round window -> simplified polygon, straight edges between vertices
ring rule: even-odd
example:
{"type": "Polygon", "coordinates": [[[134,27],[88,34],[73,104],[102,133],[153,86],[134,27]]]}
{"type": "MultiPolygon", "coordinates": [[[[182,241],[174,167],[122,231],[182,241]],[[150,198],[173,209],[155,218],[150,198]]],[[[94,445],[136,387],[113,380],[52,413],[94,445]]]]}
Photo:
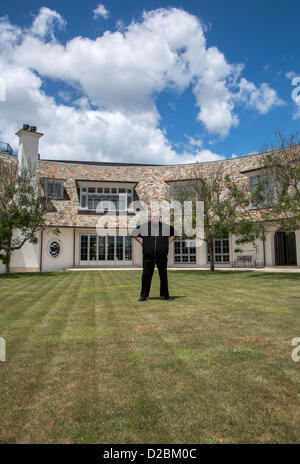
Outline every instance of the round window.
{"type": "Polygon", "coordinates": [[[49,246],[49,252],[52,257],[55,258],[59,255],[60,251],[61,248],[59,243],[56,241],[52,241],[49,246]]]}

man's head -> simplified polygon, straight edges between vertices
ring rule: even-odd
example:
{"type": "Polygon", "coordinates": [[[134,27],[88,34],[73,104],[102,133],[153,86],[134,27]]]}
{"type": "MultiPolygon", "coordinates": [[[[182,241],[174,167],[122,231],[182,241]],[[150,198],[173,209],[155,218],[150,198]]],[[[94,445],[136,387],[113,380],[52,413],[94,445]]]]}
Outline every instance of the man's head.
{"type": "Polygon", "coordinates": [[[160,214],[159,211],[155,210],[154,210],[150,212],[152,213],[151,214],[150,218],[152,222],[158,223],[160,218],[160,214]]]}

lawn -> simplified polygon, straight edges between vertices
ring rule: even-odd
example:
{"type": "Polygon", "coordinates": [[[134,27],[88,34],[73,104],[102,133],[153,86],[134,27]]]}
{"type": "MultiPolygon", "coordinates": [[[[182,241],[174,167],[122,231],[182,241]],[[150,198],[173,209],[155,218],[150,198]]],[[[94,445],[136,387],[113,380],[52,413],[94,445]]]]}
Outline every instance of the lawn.
{"type": "Polygon", "coordinates": [[[0,443],[283,443],[300,441],[300,362],[293,362],[291,339],[300,336],[300,274],[286,274],[243,272],[169,271],[170,294],[177,298],[172,302],[159,299],[159,277],[155,270],[149,301],[138,303],[141,271],[100,271],[59,272],[0,275],[0,336],[7,340],[7,362],[0,362],[0,443]]]}

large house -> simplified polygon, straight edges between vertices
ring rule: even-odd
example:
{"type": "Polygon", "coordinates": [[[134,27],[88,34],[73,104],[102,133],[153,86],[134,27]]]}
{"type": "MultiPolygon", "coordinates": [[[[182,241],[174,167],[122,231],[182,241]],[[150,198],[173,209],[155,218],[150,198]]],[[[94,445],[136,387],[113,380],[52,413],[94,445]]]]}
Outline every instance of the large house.
{"type": "MultiPolygon", "coordinates": [[[[194,164],[164,165],[67,160],[40,159],[39,150],[39,139],[43,134],[37,132],[34,126],[25,125],[17,133],[19,140],[18,156],[14,155],[9,145],[0,143],[0,158],[17,161],[20,167],[30,165],[36,169],[36,175],[44,178],[47,186],[46,192],[52,195],[53,211],[46,214],[47,229],[39,232],[38,243],[34,245],[27,243],[20,249],[13,253],[11,263],[11,272],[60,270],[77,267],[130,266],[138,267],[142,266],[142,251],[140,245],[130,235],[98,235],[97,228],[101,214],[97,210],[97,202],[107,199],[115,203],[117,214],[117,221],[121,222],[124,216],[134,214],[129,208],[131,202],[138,199],[148,204],[152,200],[161,200],[169,196],[172,189],[176,183],[190,179],[194,164]],[[52,232],[58,227],[61,233],[57,236],[52,232]]],[[[266,240],[243,246],[242,250],[237,251],[234,236],[216,238],[214,242],[215,260],[216,266],[225,267],[237,263],[247,263],[251,266],[260,263],[265,266],[286,265],[300,265],[300,230],[287,236],[274,226],[268,229],[266,240]]],[[[206,245],[197,247],[181,238],[171,243],[168,260],[169,267],[209,267],[209,258],[206,245]]],[[[210,168],[213,163],[220,163],[231,176],[249,184],[250,189],[259,171],[259,154],[226,160],[198,163],[198,168],[205,170],[210,168]]],[[[5,272],[5,267],[0,261],[0,272],[5,272]]]]}

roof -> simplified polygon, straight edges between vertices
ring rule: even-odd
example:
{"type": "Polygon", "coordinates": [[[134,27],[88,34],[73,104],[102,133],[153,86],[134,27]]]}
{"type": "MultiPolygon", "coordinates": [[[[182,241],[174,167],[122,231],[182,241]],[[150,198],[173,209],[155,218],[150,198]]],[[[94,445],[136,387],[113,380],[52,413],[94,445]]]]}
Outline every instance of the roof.
{"type": "Polygon", "coordinates": [[[80,164],[85,165],[109,166],[167,166],[165,165],[158,164],[138,163],[133,163],[113,162],[109,162],[89,161],[71,160],[51,159],[40,159],[39,161],[55,162],[60,163],[80,164]]]}

